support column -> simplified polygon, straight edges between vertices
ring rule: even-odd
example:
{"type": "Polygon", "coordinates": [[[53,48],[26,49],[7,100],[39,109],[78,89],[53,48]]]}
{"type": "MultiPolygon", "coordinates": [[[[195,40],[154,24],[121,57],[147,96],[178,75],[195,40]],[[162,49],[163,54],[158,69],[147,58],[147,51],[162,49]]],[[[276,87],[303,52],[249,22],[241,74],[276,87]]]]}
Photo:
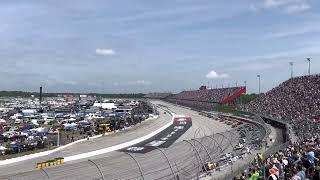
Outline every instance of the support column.
{"type": "Polygon", "coordinates": [[[100,167],[92,160],[88,159],[89,163],[90,162],[95,166],[96,166],[103,180],[105,180],[105,178],[100,167]]]}
{"type": "MultiPolygon", "coordinates": [[[[192,143],[187,140],[183,140],[183,142],[186,142],[192,146],[199,158],[199,160],[202,162],[199,162],[200,167],[202,170],[202,166],[205,165],[205,161],[204,163],[197,149],[192,143]]],[[[206,173],[208,173],[207,169],[205,168],[206,173]]]]}
{"type": "Polygon", "coordinates": [[[127,156],[128,155],[134,160],[138,167],[142,178],[144,180],[144,176],[142,170],[142,169],[139,163],[135,157],[129,153],[126,152],[127,156]]]}
{"type": "Polygon", "coordinates": [[[205,150],[211,162],[213,162],[212,158],[211,157],[207,148],[199,141],[195,139],[190,139],[193,140],[199,143],[205,150]]]}
{"type": "Polygon", "coordinates": [[[157,147],[153,147],[159,150],[165,157],[167,161],[172,172],[172,176],[173,175],[175,180],[179,180],[178,179],[175,173],[174,172],[174,171],[170,162],[167,156],[162,149],[161,149],[157,147]]]}
{"type": "Polygon", "coordinates": [[[48,180],[52,180],[51,179],[48,173],[42,168],[41,167],[42,173],[43,171],[46,176],[47,176],[48,180]]]}
{"type": "Polygon", "coordinates": [[[219,148],[221,153],[223,152],[221,145],[221,144],[218,143],[217,140],[210,136],[205,136],[206,138],[210,138],[212,140],[217,144],[219,148]]]}

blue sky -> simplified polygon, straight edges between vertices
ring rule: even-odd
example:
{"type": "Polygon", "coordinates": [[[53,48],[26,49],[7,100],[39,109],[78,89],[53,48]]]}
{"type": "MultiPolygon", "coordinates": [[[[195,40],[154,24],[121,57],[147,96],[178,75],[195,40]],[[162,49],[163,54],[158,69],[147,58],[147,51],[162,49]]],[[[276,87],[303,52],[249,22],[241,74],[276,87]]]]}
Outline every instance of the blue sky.
{"type": "Polygon", "coordinates": [[[36,91],[41,84],[47,92],[100,92],[111,93],[169,91],[176,92],[188,89],[196,89],[203,83],[213,87],[220,86],[242,85],[247,81],[249,92],[257,92],[258,86],[257,74],[261,74],[262,91],[266,91],[290,77],[289,61],[294,61],[294,75],[302,75],[307,73],[308,67],[305,57],[312,57],[311,73],[319,73],[320,65],[319,59],[320,49],[320,2],[316,0],[145,0],[75,0],[71,1],[49,0],[40,1],[4,0],[0,2],[0,82],[0,90],[21,90],[36,91]]]}

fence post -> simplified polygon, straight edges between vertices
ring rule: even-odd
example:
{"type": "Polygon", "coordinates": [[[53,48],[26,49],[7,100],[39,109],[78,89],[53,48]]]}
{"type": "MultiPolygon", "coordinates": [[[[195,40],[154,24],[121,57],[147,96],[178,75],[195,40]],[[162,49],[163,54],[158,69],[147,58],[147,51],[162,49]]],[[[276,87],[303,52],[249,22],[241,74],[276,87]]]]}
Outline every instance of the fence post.
{"type": "Polygon", "coordinates": [[[164,152],[163,150],[158,147],[154,146],[154,148],[158,149],[165,157],[168,163],[173,175],[175,180],[178,180],[175,174],[171,164],[167,156],[164,152]]]}
{"type": "Polygon", "coordinates": [[[213,162],[213,161],[210,155],[208,150],[201,142],[196,139],[190,139],[193,140],[199,143],[205,150],[211,162],[213,162]]]}
{"type": "MultiPolygon", "coordinates": [[[[201,169],[204,164],[205,166],[205,161],[204,163],[197,149],[192,143],[187,140],[183,140],[183,142],[186,142],[192,146],[199,158],[199,160],[202,162],[199,162],[200,166],[201,169]]],[[[207,174],[208,174],[208,172],[206,168],[204,168],[207,174]]]]}
{"type": "Polygon", "coordinates": [[[99,171],[101,175],[103,180],[105,180],[105,178],[100,167],[92,160],[88,159],[88,161],[92,163],[92,164],[96,166],[99,171]]]}
{"type": "MultiPolygon", "coordinates": [[[[224,139],[228,140],[229,143],[234,150],[234,147],[231,141],[231,140],[221,133],[216,133],[218,134],[222,136],[223,136],[224,139]]],[[[222,142],[222,141],[221,140],[221,142],[222,142]]]]}
{"type": "Polygon", "coordinates": [[[232,129],[226,132],[231,132],[229,133],[233,135],[233,138],[235,135],[237,138],[237,134],[236,136],[235,132],[234,133],[232,129]]]}
{"type": "Polygon", "coordinates": [[[49,180],[51,180],[51,179],[48,173],[42,168],[41,169],[45,174],[49,180]]]}
{"type": "Polygon", "coordinates": [[[221,153],[223,152],[222,147],[221,149],[221,144],[218,143],[217,140],[210,136],[204,136],[208,138],[209,138],[215,142],[219,148],[221,153]]]}
{"type": "Polygon", "coordinates": [[[144,177],[141,166],[140,165],[136,158],[132,155],[130,153],[126,152],[126,154],[127,154],[134,160],[138,167],[142,178],[144,180],[144,177]]]}

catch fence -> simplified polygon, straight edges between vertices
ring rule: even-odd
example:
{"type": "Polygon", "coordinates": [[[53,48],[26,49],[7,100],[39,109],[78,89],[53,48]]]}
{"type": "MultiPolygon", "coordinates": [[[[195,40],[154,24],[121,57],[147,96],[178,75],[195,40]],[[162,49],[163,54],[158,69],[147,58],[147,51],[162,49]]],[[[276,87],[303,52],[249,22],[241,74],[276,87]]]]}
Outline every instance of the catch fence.
{"type": "Polygon", "coordinates": [[[116,152],[115,155],[109,157],[105,157],[92,160],[41,169],[5,177],[0,177],[0,179],[12,179],[16,180],[37,179],[45,179],[49,180],[64,179],[94,179],[98,180],[112,179],[116,180],[137,179],[197,179],[204,174],[210,174],[206,168],[203,168],[207,162],[219,162],[221,166],[225,163],[221,159],[221,154],[232,152],[234,147],[239,141],[238,132],[234,129],[226,132],[191,140],[185,140],[174,144],[169,148],[165,149],[157,148],[150,152],[145,154],[116,152]]]}

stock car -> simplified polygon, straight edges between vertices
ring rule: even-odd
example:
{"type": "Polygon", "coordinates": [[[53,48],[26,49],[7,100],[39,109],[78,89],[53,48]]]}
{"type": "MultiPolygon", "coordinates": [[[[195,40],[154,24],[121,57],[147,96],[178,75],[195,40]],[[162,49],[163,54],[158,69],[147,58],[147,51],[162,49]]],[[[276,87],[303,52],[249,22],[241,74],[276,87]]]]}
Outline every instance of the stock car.
{"type": "Polygon", "coordinates": [[[246,139],[244,138],[242,138],[238,141],[243,144],[246,143],[246,139]]]}
{"type": "Polygon", "coordinates": [[[205,163],[202,167],[203,172],[212,170],[217,167],[217,164],[212,162],[209,162],[205,163]]]}
{"type": "Polygon", "coordinates": [[[232,128],[236,128],[237,126],[237,124],[233,124],[232,127],[232,128]]]}
{"type": "Polygon", "coordinates": [[[240,143],[238,144],[234,147],[234,150],[240,150],[244,148],[244,145],[240,143]]]}
{"type": "Polygon", "coordinates": [[[230,159],[234,156],[230,153],[227,153],[220,156],[220,161],[225,161],[230,159]]]}

